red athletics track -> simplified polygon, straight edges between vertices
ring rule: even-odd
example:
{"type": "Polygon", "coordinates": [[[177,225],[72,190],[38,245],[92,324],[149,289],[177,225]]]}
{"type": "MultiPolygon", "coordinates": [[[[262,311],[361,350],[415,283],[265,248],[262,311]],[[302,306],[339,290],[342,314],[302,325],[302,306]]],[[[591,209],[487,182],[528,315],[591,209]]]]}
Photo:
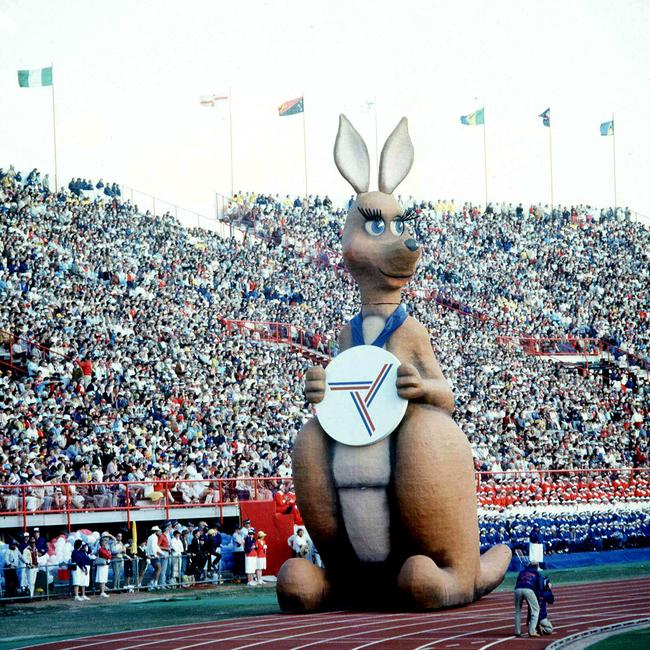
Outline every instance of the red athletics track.
{"type": "Polygon", "coordinates": [[[279,648],[283,650],[309,648],[348,650],[397,648],[401,650],[433,648],[510,649],[525,647],[534,650],[543,648],[552,641],[592,627],[612,624],[631,619],[650,616],[650,578],[556,587],[556,604],[549,608],[549,615],[555,628],[554,635],[537,639],[515,638],[513,632],[514,610],[512,592],[493,594],[468,607],[429,613],[396,613],[331,612],[300,616],[279,614],[241,618],[88,637],[33,646],[42,650],[122,650],[140,648],[151,650],[179,650],[217,648],[231,650],[279,648]]]}

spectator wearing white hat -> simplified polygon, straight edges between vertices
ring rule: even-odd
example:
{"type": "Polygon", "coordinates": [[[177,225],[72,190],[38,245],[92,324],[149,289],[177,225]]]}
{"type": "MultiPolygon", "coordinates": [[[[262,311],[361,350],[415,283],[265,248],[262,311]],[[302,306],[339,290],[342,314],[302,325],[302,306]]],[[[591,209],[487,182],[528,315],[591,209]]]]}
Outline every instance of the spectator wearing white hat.
{"type": "Polygon", "coordinates": [[[146,554],[154,572],[149,585],[149,590],[154,590],[158,588],[158,581],[161,570],[161,561],[162,553],[159,544],[159,534],[162,532],[159,526],[155,525],[150,528],[150,534],[147,539],[146,548],[146,554]]]}

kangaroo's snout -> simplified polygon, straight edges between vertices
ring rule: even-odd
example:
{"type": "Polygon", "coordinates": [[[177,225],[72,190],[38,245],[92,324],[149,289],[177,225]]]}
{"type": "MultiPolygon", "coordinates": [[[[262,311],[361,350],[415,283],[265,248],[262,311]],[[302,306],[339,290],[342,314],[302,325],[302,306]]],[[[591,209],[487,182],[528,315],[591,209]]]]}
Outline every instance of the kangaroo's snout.
{"type": "Polygon", "coordinates": [[[411,252],[415,252],[419,247],[419,244],[412,238],[410,238],[406,240],[405,239],[404,244],[411,252]]]}

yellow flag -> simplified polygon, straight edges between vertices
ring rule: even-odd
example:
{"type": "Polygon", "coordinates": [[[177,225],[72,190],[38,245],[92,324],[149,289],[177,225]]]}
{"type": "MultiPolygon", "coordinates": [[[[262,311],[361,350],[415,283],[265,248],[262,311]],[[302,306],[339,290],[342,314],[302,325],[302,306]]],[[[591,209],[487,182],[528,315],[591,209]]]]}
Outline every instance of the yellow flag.
{"type": "Polygon", "coordinates": [[[134,556],[137,552],[137,529],[136,522],[132,520],[132,533],[131,552],[134,556]]]}

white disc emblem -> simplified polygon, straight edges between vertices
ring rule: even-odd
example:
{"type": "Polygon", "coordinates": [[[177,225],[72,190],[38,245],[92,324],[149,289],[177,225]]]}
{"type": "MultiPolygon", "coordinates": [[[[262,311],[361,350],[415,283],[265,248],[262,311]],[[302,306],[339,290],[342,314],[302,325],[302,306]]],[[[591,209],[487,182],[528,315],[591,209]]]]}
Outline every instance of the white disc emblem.
{"type": "Polygon", "coordinates": [[[368,345],[353,347],[336,356],[326,368],[326,388],[324,400],[314,406],[319,422],[328,435],[340,443],[353,446],[362,446],[372,444],[384,438],[394,431],[402,420],[409,402],[398,396],[396,386],[397,369],[401,363],[396,357],[385,349],[368,345]]]}

